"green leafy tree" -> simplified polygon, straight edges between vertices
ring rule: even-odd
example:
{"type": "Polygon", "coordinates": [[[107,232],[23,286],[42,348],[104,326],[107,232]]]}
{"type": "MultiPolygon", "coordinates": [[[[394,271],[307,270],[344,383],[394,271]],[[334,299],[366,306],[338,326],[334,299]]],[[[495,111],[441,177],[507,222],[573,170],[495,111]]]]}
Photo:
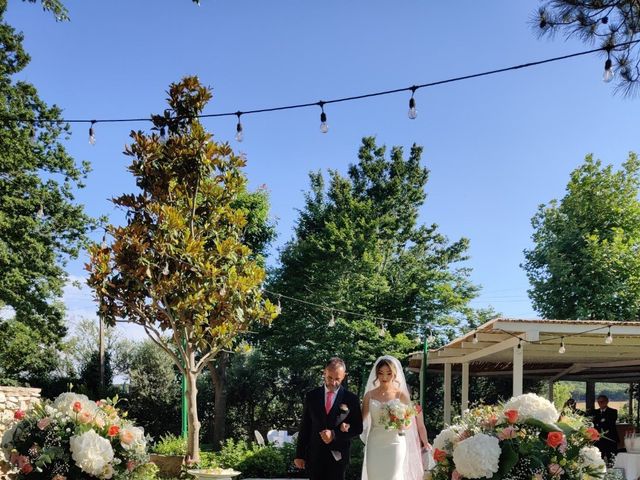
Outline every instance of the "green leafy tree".
{"type": "Polygon", "coordinates": [[[87,163],[78,168],[59,141],[61,137],[68,135],[68,125],[60,123],[61,111],[58,107],[46,105],[38,96],[35,86],[23,81],[14,81],[13,77],[24,69],[30,60],[22,45],[23,36],[2,20],[7,8],[7,0],[0,0],[0,119],[4,119],[0,135],[0,261],[0,308],[7,307],[17,320],[38,334],[40,340],[50,344],[59,341],[65,334],[63,305],[59,302],[67,276],[63,267],[68,259],[77,257],[91,222],[80,205],[74,203],[74,190],[83,187],[82,181],[88,171],[87,163]]]}
{"type": "MultiPolygon", "coordinates": [[[[603,49],[611,63],[606,65],[617,78],[617,89],[627,95],[636,94],[640,75],[640,60],[637,43],[640,33],[640,4],[634,0],[542,0],[542,4],[532,19],[533,28],[542,36],[552,36],[559,32],[563,33],[567,38],[576,37],[589,44],[596,44],[603,49]]],[[[610,81],[614,78],[609,74],[606,78],[610,81]]]]}
{"type": "Polygon", "coordinates": [[[80,366],[80,373],[79,378],[80,384],[78,389],[92,399],[97,400],[108,397],[113,393],[113,372],[112,368],[111,355],[109,351],[105,351],[104,360],[104,385],[100,385],[100,356],[98,351],[94,350],[87,361],[80,366]]]}
{"type": "Polygon", "coordinates": [[[0,384],[30,384],[36,386],[43,380],[51,377],[57,368],[60,360],[55,346],[51,345],[47,338],[43,338],[39,331],[31,328],[23,323],[14,319],[10,319],[0,322],[0,384]]]}
{"type": "Polygon", "coordinates": [[[140,343],[133,348],[131,366],[129,373],[129,387],[127,409],[130,417],[134,418],[147,432],[156,439],[168,432],[180,434],[180,409],[181,405],[180,398],[181,386],[177,371],[171,358],[151,340],[140,343]]]}
{"type": "Polygon", "coordinates": [[[622,320],[637,319],[640,314],[640,204],[638,198],[640,183],[640,162],[632,152],[617,172],[611,165],[604,167],[589,154],[583,165],[572,172],[565,194],[561,201],[553,200],[546,205],[541,205],[532,220],[533,230],[533,247],[525,251],[524,267],[531,285],[529,294],[537,311],[546,318],[622,320]]]}
{"type": "MultiPolygon", "coordinates": [[[[269,218],[269,200],[268,193],[265,188],[261,188],[256,192],[244,192],[238,196],[235,206],[243,211],[246,217],[246,223],[242,233],[242,242],[251,248],[252,256],[262,265],[264,264],[265,251],[275,237],[275,227],[269,218]]],[[[223,351],[209,363],[207,368],[210,375],[214,398],[213,405],[213,427],[211,431],[211,440],[215,449],[219,447],[225,438],[227,411],[227,386],[228,370],[230,362],[230,356],[227,351],[223,351]]]]}
{"type": "MultiPolygon", "coordinates": [[[[284,368],[293,379],[309,378],[309,372],[313,373],[312,381],[318,381],[321,368],[329,357],[338,353],[347,363],[352,388],[359,389],[374,359],[384,352],[404,358],[408,352],[420,348],[415,337],[441,321],[447,324],[458,322],[450,316],[468,311],[468,302],[477,291],[468,279],[469,270],[463,264],[468,246],[466,238],[450,243],[435,225],[419,225],[417,216],[426,199],[425,189],[429,171],[420,164],[422,148],[414,144],[406,160],[401,147],[392,148],[388,157],[385,147],[376,145],[374,138],[364,138],[358,154],[358,162],[350,166],[346,178],[331,170],[328,188],[321,173],[310,174],[311,187],[299,216],[294,238],[282,249],[279,266],[273,271],[268,290],[282,295],[282,314],[269,330],[265,330],[258,346],[268,361],[264,368],[284,368]],[[404,322],[386,322],[373,318],[402,319],[404,322]],[[359,316],[345,315],[341,311],[360,312],[359,316]],[[286,297],[292,297],[309,303],[290,301],[286,297]],[[310,304],[324,305],[324,309],[310,304]]],[[[296,399],[298,403],[304,388],[300,388],[296,399]]]]}
{"type": "Polygon", "coordinates": [[[254,321],[269,323],[276,315],[276,307],[262,297],[261,286],[266,274],[247,245],[242,242],[243,230],[247,223],[245,212],[236,206],[239,195],[246,191],[246,179],[241,170],[245,163],[243,158],[235,155],[229,145],[214,142],[197,118],[211,97],[211,91],[200,84],[196,77],[188,77],[170,86],[167,110],[161,115],[153,116],[154,128],[161,132],[148,135],[140,131],[130,133],[134,143],[126,148],[126,154],[134,158],[130,170],[135,177],[140,193],[119,196],[113,202],[126,211],[126,226],[107,226],[114,243],[108,246],[94,245],[90,248],[89,285],[93,288],[100,303],[100,313],[108,324],[125,321],[141,325],[151,339],[168,353],[187,380],[188,420],[188,440],[187,457],[196,463],[199,459],[199,423],[197,405],[197,376],[213,357],[232,346],[237,336],[248,330],[254,321]]]}

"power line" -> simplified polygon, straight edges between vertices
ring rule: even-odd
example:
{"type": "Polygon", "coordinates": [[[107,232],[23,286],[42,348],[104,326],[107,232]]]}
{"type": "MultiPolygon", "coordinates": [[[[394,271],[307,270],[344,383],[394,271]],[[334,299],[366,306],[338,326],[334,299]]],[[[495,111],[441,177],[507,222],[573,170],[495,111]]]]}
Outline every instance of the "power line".
{"type": "MultiPolygon", "coordinates": [[[[205,114],[189,117],[176,117],[179,118],[212,118],[238,116],[238,131],[242,132],[242,126],[239,118],[244,115],[257,114],[312,107],[320,107],[322,111],[321,115],[322,123],[326,128],[326,115],[324,111],[325,105],[347,102],[388,95],[404,92],[411,92],[409,117],[414,119],[416,115],[414,94],[417,90],[452,83],[489,76],[565,60],[602,51],[608,54],[613,50],[626,47],[638,43],[640,39],[609,46],[597,48],[569,54],[481,72],[405,87],[325,100],[262,108],[256,108],[240,111],[205,114]]],[[[49,123],[61,123],[78,124],[87,123],[93,125],[100,123],[149,122],[152,118],[144,117],[91,119],[87,118],[73,119],[50,119],[3,116],[0,121],[26,123],[34,125],[49,123]]],[[[605,64],[605,73],[609,72],[611,67],[605,64]]]]}

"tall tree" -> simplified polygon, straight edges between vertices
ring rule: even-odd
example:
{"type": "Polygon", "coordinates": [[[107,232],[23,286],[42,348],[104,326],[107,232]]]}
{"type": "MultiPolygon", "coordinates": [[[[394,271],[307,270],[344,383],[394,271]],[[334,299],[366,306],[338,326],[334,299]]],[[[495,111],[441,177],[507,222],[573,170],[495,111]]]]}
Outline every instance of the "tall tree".
{"type": "Polygon", "coordinates": [[[346,177],[331,170],[328,188],[321,173],[310,174],[311,187],[299,216],[294,237],[282,250],[279,265],[274,271],[268,286],[268,291],[282,295],[282,314],[264,334],[259,345],[270,367],[286,369],[292,379],[309,378],[309,372],[318,372],[328,357],[338,354],[346,359],[352,383],[360,385],[373,360],[383,352],[403,356],[409,351],[417,349],[419,344],[414,338],[439,322],[456,323],[451,314],[466,312],[468,302],[475,294],[476,288],[468,279],[469,270],[463,264],[468,246],[466,238],[450,243],[435,225],[418,224],[419,212],[426,199],[425,189],[429,172],[420,164],[422,148],[414,144],[405,160],[402,147],[393,147],[387,157],[386,147],[376,145],[375,138],[363,138],[358,154],[358,162],[350,166],[346,177]],[[380,321],[373,317],[402,320],[407,323],[380,321]],[[362,316],[344,315],[343,311],[359,312],[362,316]],[[309,303],[294,302],[286,297],[292,297],[309,303]],[[324,305],[324,309],[310,304],[324,305]]]}
{"type": "Polygon", "coordinates": [[[640,59],[637,42],[640,37],[640,4],[635,0],[542,0],[542,5],[533,17],[532,21],[534,29],[542,36],[552,36],[558,32],[564,33],[566,37],[577,37],[589,44],[597,44],[606,54],[604,79],[610,82],[617,75],[617,89],[627,95],[636,94],[640,78],[640,59]]]}
{"type": "MultiPolygon", "coordinates": [[[[240,194],[234,206],[241,209],[246,217],[246,224],[243,230],[242,242],[251,248],[252,256],[263,266],[264,262],[264,257],[267,248],[275,237],[275,228],[269,217],[269,202],[268,191],[264,188],[260,188],[257,192],[245,192],[240,194]]],[[[210,361],[207,368],[210,374],[214,394],[213,411],[213,426],[211,438],[214,448],[218,448],[225,438],[225,432],[227,413],[227,382],[230,359],[229,352],[225,351],[210,361]]]]}
{"type": "Polygon", "coordinates": [[[541,205],[532,220],[533,230],[533,248],[526,250],[524,268],[531,284],[529,294],[537,311],[546,318],[567,319],[597,319],[612,320],[637,319],[640,314],[640,204],[638,198],[640,183],[640,164],[636,155],[632,153],[617,172],[611,165],[604,167],[589,154],[583,165],[572,172],[562,201],[553,200],[545,205],[541,205]]]}
{"type": "Polygon", "coordinates": [[[70,132],[68,125],[61,122],[61,110],[55,106],[49,106],[40,99],[34,86],[24,81],[14,81],[14,76],[23,70],[30,60],[22,45],[23,36],[2,20],[7,8],[7,0],[0,0],[0,120],[2,124],[0,131],[0,247],[0,308],[10,306],[16,320],[37,333],[39,340],[49,344],[59,341],[65,334],[63,306],[60,299],[67,276],[64,267],[69,258],[77,257],[91,223],[82,206],[74,203],[74,191],[84,186],[82,182],[89,169],[86,163],[78,167],[59,141],[70,132]]]}
{"type": "Polygon", "coordinates": [[[196,77],[188,77],[170,86],[167,111],[151,118],[158,133],[131,132],[133,144],[126,147],[126,154],[134,158],[130,170],[136,178],[140,193],[122,195],[112,201],[126,212],[126,226],[108,226],[113,243],[109,246],[92,245],[88,284],[93,288],[100,303],[100,313],[109,325],[123,320],[141,325],[153,341],[167,352],[187,379],[188,415],[188,438],[187,455],[193,461],[199,461],[199,437],[200,425],[197,408],[197,376],[212,358],[222,350],[230,348],[238,335],[248,330],[253,321],[269,322],[276,314],[275,306],[262,298],[261,287],[265,273],[248,246],[242,242],[243,230],[247,222],[245,212],[235,205],[239,195],[246,190],[246,179],[241,170],[246,161],[233,153],[229,145],[214,142],[197,118],[211,97],[211,91],[200,84],[196,77]]]}

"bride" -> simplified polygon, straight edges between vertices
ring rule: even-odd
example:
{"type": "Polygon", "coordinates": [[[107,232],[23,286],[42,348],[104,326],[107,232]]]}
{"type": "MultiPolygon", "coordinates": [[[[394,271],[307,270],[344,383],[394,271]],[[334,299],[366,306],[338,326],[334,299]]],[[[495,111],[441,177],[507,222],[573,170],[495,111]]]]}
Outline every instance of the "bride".
{"type": "Polygon", "coordinates": [[[369,376],[363,400],[362,410],[364,422],[364,429],[362,438],[365,443],[365,456],[362,474],[362,480],[422,480],[423,472],[420,450],[420,443],[415,417],[409,427],[404,431],[405,435],[400,435],[397,430],[386,430],[381,420],[382,411],[384,404],[392,400],[396,399],[406,404],[410,402],[409,392],[400,362],[394,357],[385,355],[377,359],[369,376]]]}

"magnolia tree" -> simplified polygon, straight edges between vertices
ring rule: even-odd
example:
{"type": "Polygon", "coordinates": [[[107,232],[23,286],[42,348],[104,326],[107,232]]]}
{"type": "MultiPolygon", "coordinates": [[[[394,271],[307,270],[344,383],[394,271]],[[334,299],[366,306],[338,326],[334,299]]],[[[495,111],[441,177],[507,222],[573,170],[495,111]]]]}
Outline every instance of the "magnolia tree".
{"type": "Polygon", "coordinates": [[[188,413],[187,460],[199,461],[199,436],[200,424],[198,420],[196,378],[209,361],[222,351],[229,349],[236,338],[248,329],[252,322],[268,323],[277,315],[276,307],[260,295],[265,272],[243,240],[247,222],[245,212],[237,202],[238,197],[246,188],[246,179],[241,170],[246,161],[234,153],[229,145],[214,142],[197,118],[211,97],[211,91],[200,84],[196,77],[188,77],[170,86],[167,110],[162,115],[152,116],[154,133],[131,132],[132,145],[126,147],[125,154],[133,158],[130,170],[136,178],[139,193],[122,195],[112,201],[126,212],[126,226],[108,226],[107,231],[113,240],[109,246],[106,242],[90,247],[89,282],[100,304],[100,313],[108,324],[124,321],[141,325],[152,340],[167,352],[187,379],[188,413]]]}

